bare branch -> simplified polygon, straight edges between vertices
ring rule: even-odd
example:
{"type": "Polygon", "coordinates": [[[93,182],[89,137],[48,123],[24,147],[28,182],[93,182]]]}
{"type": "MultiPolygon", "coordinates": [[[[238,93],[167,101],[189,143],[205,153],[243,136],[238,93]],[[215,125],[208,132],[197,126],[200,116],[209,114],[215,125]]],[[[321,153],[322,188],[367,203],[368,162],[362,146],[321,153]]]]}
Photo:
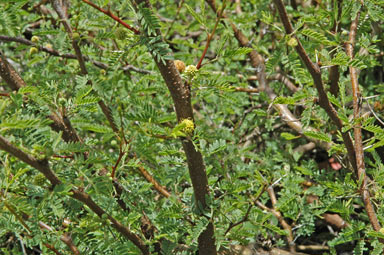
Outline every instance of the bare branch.
{"type": "MultiPolygon", "coordinates": [[[[360,189],[360,193],[362,197],[365,207],[368,216],[372,226],[375,231],[379,231],[381,227],[377,217],[376,213],[370,200],[370,194],[367,185],[368,180],[367,179],[365,167],[363,146],[362,139],[362,135],[361,124],[359,120],[361,116],[361,105],[362,98],[358,82],[357,71],[355,67],[351,66],[350,65],[349,69],[351,80],[352,91],[353,101],[353,113],[355,122],[354,125],[355,150],[357,169],[359,183],[361,183],[360,189]]],[[[358,12],[355,19],[352,22],[350,27],[349,40],[346,44],[346,52],[349,57],[353,60],[353,54],[356,37],[357,28],[360,16],[360,12],[358,12]]],[[[384,242],[384,239],[381,239],[381,242],[384,242]]]]}

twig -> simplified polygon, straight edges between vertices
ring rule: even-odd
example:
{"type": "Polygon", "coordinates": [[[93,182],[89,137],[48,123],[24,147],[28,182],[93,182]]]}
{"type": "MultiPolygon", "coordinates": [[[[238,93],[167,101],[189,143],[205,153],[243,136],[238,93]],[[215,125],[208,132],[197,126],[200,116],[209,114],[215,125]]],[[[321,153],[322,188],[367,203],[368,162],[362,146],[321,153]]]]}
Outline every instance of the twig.
{"type": "Polygon", "coordinates": [[[113,19],[128,29],[132,31],[137,35],[140,34],[140,31],[133,27],[129,25],[122,20],[111,12],[110,10],[105,10],[99,7],[90,1],[86,0],[81,0],[84,2],[101,12],[105,14],[113,19]]]}
{"type": "Polygon", "coordinates": [[[267,77],[269,81],[270,80],[277,80],[284,84],[289,90],[293,92],[297,92],[299,89],[288,77],[281,73],[275,73],[277,74],[273,74],[267,77]]]}
{"type": "Polygon", "coordinates": [[[202,62],[206,54],[211,41],[214,35],[218,25],[220,21],[223,16],[223,13],[226,6],[226,2],[227,1],[223,0],[222,7],[220,11],[217,15],[216,22],[211,33],[209,33],[204,50],[200,59],[197,65],[196,66],[197,69],[200,69],[202,65],[202,62]]]}
{"type": "Polygon", "coordinates": [[[74,255],[80,255],[80,253],[78,249],[74,244],[71,237],[68,233],[63,233],[65,234],[61,235],[60,240],[65,243],[74,255]]]}
{"type": "Polygon", "coordinates": [[[264,185],[261,191],[256,197],[251,200],[253,200],[248,207],[248,208],[245,215],[244,216],[241,220],[235,223],[233,223],[231,222],[224,234],[225,235],[233,228],[247,221],[251,210],[252,208],[256,203],[261,196],[265,191],[266,189],[266,185],[264,185]]]}
{"type": "Polygon", "coordinates": [[[160,185],[154,178],[143,166],[139,166],[138,168],[140,172],[145,178],[148,182],[152,183],[152,184],[157,191],[162,195],[167,198],[168,198],[172,195],[166,190],[166,188],[160,185]]]}
{"type": "MultiPolygon", "coordinates": [[[[356,121],[354,124],[355,150],[358,179],[361,184],[360,189],[360,193],[363,200],[368,217],[370,222],[372,226],[375,231],[379,231],[381,228],[379,221],[378,221],[376,213],[370,200],[370,195],[369,191],[367,187],[367,181],[364,158],[361,124],[359,120],[361,113],[361,105],[362,98],[361,93],[359,90],[358,79],[357,75],[356,68],[350,65],[349,69],[351,80],[352,91],[353,101],[353,114],[356,121]]],[[[351,23],[349,35],[349,40],[346,44],[346,52],[349,57],[353,60],[353,54],[356,37],[357,28],[360,16],[360,12],[358,12],[355,19],[351,23]]],[[[381,242],[384,243],[384,239],[380,239],[381,242]]]]}
{"type": "Polygon", "coordinates": [[[125,154],[125,150],[124,152],[122,148],[123,146],[123,141],[120,142],[119,151],[119,155],[117,160],[115,164],[112,168],[112,171],[111,176],[113,180],[115,177],[115,173],[118,166],[122,158],[125,154]]]}
{"type": "Polygon", "coordinates": [[[167,31],[164,36],[164,38],[168,38],[167,37],[174,24],[176,20],[179,16],[180,11],[183,4],[184,4],[184,0],[181,0],[179,3],[177,11],[175,17],[172,21],[167,31]]]}
{"type": "Polygon", "coordinates": [[[57,255],[62,255],[62,253],[61,253],[53,246],[47,243],[44,243],[43,245],[52,251],[57,255]]]}
{"type": "Polygon", "coordinates": [[[18,214],[17,213],[7,201],[3,201],[4,205],[8,210],[8,211],[12,213],[15,217],[23,226],[29,233],[32,233],[31,229],[29,227],[25,222],[22,217],[18,214]]]}
{"type": "Polygon", "coordinates": [[[267,188],[267,191],[271,200],[272,206],[273,207],[272,212],[279,221],[281,225],[287,233],[287,239],[289,247],[291,252],[295,252],[295,245],[291,226],[287,223],[280,212],[276,207],[277,201],[275,193],[273,188],[272,185],[267,188]]]}

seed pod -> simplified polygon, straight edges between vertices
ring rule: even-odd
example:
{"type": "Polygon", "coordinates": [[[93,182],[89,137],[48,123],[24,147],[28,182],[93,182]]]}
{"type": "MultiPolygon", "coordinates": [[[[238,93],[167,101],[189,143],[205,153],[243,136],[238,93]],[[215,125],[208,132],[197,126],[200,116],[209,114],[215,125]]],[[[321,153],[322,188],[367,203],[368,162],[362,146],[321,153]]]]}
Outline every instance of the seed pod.
{"type": "Polygon", "coordinates": [[[176,67],[179,72],[179,73],[183,73],[186,67],[184,62],[180,60],[175,60],[174,63],[176,67]]]}

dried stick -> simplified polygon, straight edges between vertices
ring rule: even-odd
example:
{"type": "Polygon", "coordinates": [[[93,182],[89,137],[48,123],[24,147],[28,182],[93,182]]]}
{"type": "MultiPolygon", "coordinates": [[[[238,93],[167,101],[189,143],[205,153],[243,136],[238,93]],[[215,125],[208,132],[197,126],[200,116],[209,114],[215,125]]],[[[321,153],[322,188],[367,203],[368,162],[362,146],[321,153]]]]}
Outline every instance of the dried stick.
{"type": "MultiPolygon", "coordinates": [[[[78,189],[72,188],[70,191],[73,198],[81,202],[86,205],[95,213],[101,218],[105,213],[109,221],[111,221],[113,227],[124,236],[138,247],[144,255],[149,255],[149,250],[144,241],[139,236],[132,232],[131,232],[129,228],[122,224],[114,218],[106,213],[99,205],[94,202],[90,195],[78,189]]],[[[5,151],[34,168],[38,169],[51,183],[53,187],[62,183],[60,179],[54,174],[46,160],[38,160],[30,155],[19,149],[13,145],[7,140],[2,136],[0,136],[0,149],[5,151]]]]}
{"type": "Polygon", "coordinates": [[[237,87],[232,88],[237,92],[241,92],[252,93],[258,93],[260,92],[259,89],[255,88],[249,88],[237,87]]]}
{"type": "MultiPolygon", "coordinates": [[[[361,100],[362,100],[358,82],[357,71],[355,67],[350,66],[349,69],[351,80],[352,91],[353,101],[353,113],[355,122],[354,125],[355,151],[357,168],[359,183],[361,183],[360,190],[361,197],[362,197],[369,220],[372,226],[375,231],[379,231],[381,227],[374,209],[372,204],[370,200],[370,195],[369,191],[367,187],[367,179],[364,160],[364,154],[362,141],[362,137],[361,124],[359,120],[361,116],[361,100]]],[[[360,12],[358,12],[355,19],[352,22],[350,27],[349,40],[346,44],[346,52],[349,57],[353,60],[353,54],[356,37],[357,28],[360,15],[360,12]]],[[[381,241],[384,242],[383,238],[381,241]]]]}

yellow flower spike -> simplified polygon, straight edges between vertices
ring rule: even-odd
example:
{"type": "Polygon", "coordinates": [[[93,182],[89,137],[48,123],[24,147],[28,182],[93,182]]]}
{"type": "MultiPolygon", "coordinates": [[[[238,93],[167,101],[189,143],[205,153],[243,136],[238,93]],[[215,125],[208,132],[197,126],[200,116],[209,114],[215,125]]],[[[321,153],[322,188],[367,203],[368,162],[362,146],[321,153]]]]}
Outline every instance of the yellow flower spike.
{"type": "Polygon", "coordinates": [[[183,132],[187,135],[192,135],[193,131],[194,131],[195,127],[193,120],[189,119],[184,119],[179,123],[184,126],[182,129],[183,132]]]}

